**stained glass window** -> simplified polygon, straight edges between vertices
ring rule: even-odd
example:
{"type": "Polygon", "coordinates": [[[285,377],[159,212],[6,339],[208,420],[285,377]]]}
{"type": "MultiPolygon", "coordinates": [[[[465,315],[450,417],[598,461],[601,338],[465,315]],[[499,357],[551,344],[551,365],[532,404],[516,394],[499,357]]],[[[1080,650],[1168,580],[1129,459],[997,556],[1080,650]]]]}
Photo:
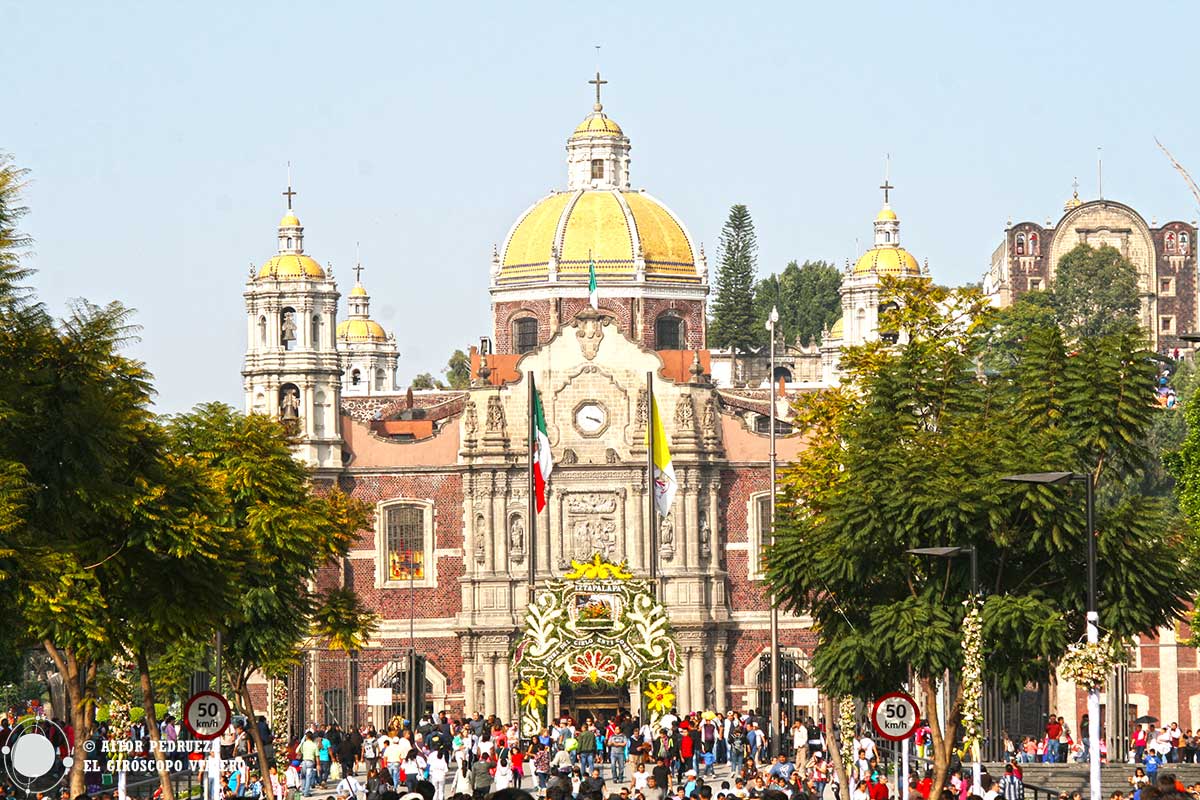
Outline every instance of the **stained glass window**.
{"type": "Polygon", "coordinates": [[[385,523],[389,580],[404,581],[411,580],[423,580],[425,576],[425,536],[424,509],[414,506],[393,506],[386,510],[385,523]]]}

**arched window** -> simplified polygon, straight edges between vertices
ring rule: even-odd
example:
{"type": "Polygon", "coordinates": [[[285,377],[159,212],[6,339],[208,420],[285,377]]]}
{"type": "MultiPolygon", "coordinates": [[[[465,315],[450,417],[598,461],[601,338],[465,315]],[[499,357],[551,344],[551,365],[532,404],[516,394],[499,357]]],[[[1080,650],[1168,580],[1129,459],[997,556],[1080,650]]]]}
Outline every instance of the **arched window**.
{"type": "Polygon", "coordinates": [[[1172,231],[1168,231],[1165,235],[1165,249],[1168,254],[1172,254],[1176,253],[1176,234],[1172,231]]]}
{"type": "Polygon", "coordinates": [[[884,239],[885,243],[889,243],[892,241],[891,232],[889,231],[885,231],[884,235],[884,239]]]}
{"type": "Polygon", "coordinates": [[[1189,252],[1190,238],[1187,232],[1181,232],[1179,233],[1178,242],[1179,252],[1181,255],[1185,255],[1189,252]]]}
{"type": "Polygon", "coordinates": [[[321,345],[321,320],[319,315],[314,315],[311,320],[311,347],[314,349],[320,349],[321,345]]]}
{"type": "Polygon", "coordinates": [[[684,339],[684,321],[672,313],[668,312],[659,316],[655,323],[655,350],[678,350],[683,349],[684,339]]]}
{"type": "Polygon", "coordinates": [[[261,345],[265,345],[267,340],[267,321],[265,316],[260,316],[258,320],[258,330],[259,342],[261,345]]]}
{"type": "Polygon", "coordinates": [[[382,369],[377,369],[375,375],[375,391],[383,391],[385,387],[386,372],[382,369]]]}
{"type": "Polygon", "coordinates": [[[286,244],[287,249],[293,249],[293,238],[291,237],[287,237],[286,244]]]}
{"type": "Polygon", "coordinates": [[[361,375],[360,370],[356,368],[352,370],[351,375],[351,382],[352,386],[356,386],[360,385],[361,381],[361,375]]]}
{"type": "Polygon", "coordinates": [[[530,351],[538,347],[538,324],[536,319],[532,317],[524,317],[513,321],[513,337],[516,354],[522,354],[530,351]]]}
{"type": "Polygon", "coordinates": [[[1021,256],[1025,255],[1026,247],[1026,236],[1022,233],[1017,233],[1015,240],[1015,249],[1016,255],[1021,256]]]}
{"type": "Polygon", "coordinates": [[[1039,235],[1035,232],[1031,232],[1029,236],[1029,254],[1035,256],[1039,254],[1039,235]]]}

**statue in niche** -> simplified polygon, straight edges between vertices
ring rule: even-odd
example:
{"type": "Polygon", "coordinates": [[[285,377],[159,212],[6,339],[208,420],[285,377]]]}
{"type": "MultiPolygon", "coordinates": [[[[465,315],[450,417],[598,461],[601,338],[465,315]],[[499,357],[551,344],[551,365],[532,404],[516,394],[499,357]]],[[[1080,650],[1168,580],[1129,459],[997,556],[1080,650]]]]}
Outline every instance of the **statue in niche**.
{"type": "Polygon", "coordinates": [[[280,418],[286,420],[296,420],[299,416],[299,406],[300,404],[298,392],[295,388],[290,388],[285,391],[280,403],[280,418]]]}
{"type": "Polygon", "coordinates": [[[662,518],[659,524],[659,542],[661,554],[664,559],[669,560],[673,558],[675,550],[674,545],[674,523],[672,514],[669,514],[662,518]]]}
{"type": "Polygon", "coordinates": [[[706,436],[714,436],[716,433],[716,398],[705,404],[702,420],[702,430],[706,436]]]}
{"type": "Polygon", "coordinates": [[[295,312],[289,309],[283,313],[281,325],[281,341],[285,344],[296,340],[296,331],[295,312]]]}
{"type": "Polygon", "coordinates": [[[485,560],[485,553],[486,521],[485,516],[481,513],[477,513],[475,520],[475,528],[474,532],[475,538],[475,558],[476,562],[482,564],[485,560]]]}
{"type": "Polygon", "coordinates": [[[706,559],[710,557],[711,553],[711,533],[707,513],[702,510],[699,515],[698,527],[699,541],[699,549],[701,558],[706,559]]]}
{"type": "Polygon", "coordinates": [[[509,550],[511,560],[517,563],[523,562],[525,546],[525,530],[523,520],[520,515],[513,515],[510,520],[509,529],[509,550]]]}

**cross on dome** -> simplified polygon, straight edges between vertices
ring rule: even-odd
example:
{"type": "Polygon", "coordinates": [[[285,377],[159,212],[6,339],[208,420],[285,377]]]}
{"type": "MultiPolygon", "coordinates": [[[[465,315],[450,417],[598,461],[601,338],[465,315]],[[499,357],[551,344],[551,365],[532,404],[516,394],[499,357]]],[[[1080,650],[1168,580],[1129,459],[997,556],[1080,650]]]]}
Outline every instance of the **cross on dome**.
{"type": "Polygon", "coordinates": [[[292,199],[297,193],[292,189],[291,180],[291,174],[290,161],[287,162],[288,170],[288,175],[287,190],[282,193],[287,199],[287,208],[289,211],[293,210],[292,199]]]}
{"type": "Polygon", "coordinates": [[[885,208],[889,203],[889,194],[890,190],[896,188],[889,183],[890,166],[890,154],[885,157],[885,177],[884,182],[878,187],[884,191],[884,200],[885,208]]]}
{"type": "Polygon", "coordinates": [[[608,80],[602,80],[598,69],[594,80],[588,81],[589,84],[595,85],[596,97],[596,101],[593,109],[598,112],[602,111],[603,107],[601,101],[601,86],[607,84],[608,80]]]}

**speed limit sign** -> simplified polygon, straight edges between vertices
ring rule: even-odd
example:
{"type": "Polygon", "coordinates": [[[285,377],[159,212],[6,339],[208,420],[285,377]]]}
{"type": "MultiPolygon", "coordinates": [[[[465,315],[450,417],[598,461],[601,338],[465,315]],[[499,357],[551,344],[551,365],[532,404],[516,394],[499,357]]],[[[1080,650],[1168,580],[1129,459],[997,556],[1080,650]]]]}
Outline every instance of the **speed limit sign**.
{"type": "Polygon", "coordinates": [[[229,726],[231,714],[229,704],[221,694],[210,691],[201,691],[190,697],[185,704],[183,718],[184,724],[193,735],[201,739],[213,739],[222,735],[229,726]]]}
{"type": "Polygon", "coordinates": [[[920,714],[915,700],[905,692],[891,692],[880,697],[874,704],[871,715],[873,727],[880,736],[892,741],[903,741],[914,733],[920,722],[920,714]]]}

